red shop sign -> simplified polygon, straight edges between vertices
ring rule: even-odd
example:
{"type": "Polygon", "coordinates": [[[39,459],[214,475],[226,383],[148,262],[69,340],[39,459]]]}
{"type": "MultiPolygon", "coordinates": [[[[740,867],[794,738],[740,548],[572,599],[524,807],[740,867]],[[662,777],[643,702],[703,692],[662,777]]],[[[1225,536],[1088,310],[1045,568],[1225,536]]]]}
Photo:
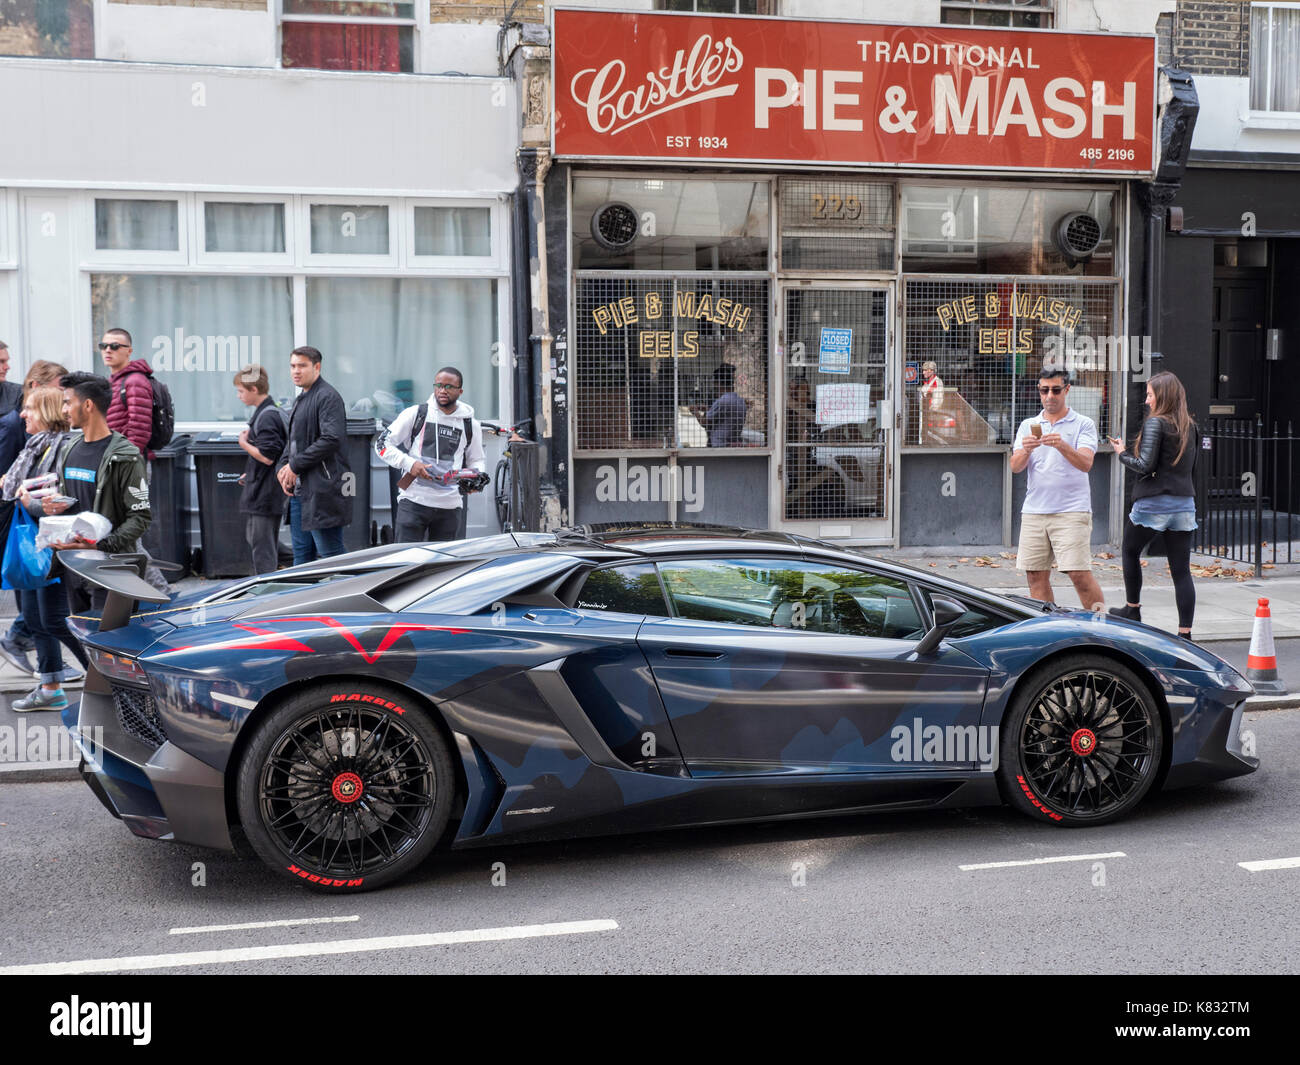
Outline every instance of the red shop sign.
{"type": "Polygon", "coordinates": [[[561,9],[554,12],[555,155],[563,157],[710,162],[732,161],[1129,174],[1152,174],[1155,115],[1155,37],[940,26],[911,26],[742,17],[561,9]]]}

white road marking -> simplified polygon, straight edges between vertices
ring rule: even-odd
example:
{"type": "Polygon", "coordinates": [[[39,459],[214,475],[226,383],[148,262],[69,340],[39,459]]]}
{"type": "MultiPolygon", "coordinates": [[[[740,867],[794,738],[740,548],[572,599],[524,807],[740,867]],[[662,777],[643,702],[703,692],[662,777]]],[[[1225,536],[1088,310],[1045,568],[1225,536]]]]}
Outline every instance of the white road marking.
{"type": "Polygon", "coordinates": [[[1251,872],[1268,871],[1282,869],[1300,868],[1300,856],[1290,858],[1242,862],[1238,863],[1239,866],[1251,872]]]}
{"type": "Polygon", "coordinates": [[[1035,859],[963,865],[957,867],[962,871],[969,871],[1037,865],[1068,862],[1092,861],[1106,859],[1127,857],[1124,852],[1109,852],[1087,855],[1061,856],[1035,859]]]}
{"type": "Polygon", "coordinates": [[[285,944],[254,947],[5,966],[0,966],[0,975],[76,975],[173,968],[355,953],[371,951],[420,948],[453,944],[501,941],[617,930],[618,922],[608,919],[569,922],[298,944],[285,944]]]}
{"type": "Polygon", "coordinates": [[[169,929],[169,934],[174,935],[241,930],[304,925],[351,922],[359,921],[359,915],[290,919],[207,926],[183,927],[169,929]]]}

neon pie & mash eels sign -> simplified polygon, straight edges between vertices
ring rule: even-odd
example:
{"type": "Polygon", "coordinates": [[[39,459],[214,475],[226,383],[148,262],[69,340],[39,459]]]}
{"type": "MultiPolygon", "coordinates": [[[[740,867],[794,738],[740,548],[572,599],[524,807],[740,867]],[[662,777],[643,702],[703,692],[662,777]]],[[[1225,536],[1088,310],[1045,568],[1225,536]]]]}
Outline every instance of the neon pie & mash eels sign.
{"type": "Polygon", "coordinates": [[[1153,171],[1156,66],[1155,37],[945,26],[913,26],[744,17],[556,9],[554,17],[555,153],[557,157],[705,162],[761,162],[1004,171],[1040,171],[1149,176],[1153,171]]]}

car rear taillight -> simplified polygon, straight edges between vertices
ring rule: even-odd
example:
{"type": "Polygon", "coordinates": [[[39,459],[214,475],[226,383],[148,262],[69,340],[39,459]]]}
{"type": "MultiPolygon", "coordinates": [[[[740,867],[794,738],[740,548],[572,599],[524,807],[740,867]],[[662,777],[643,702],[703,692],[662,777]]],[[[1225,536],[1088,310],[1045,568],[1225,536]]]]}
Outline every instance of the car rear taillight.
{"type": "Polygon", "coordinates": [[[135,659],[87,646],[86,650],[94,666],[103,676],[111,681],[129,686],[147,688],[149,684],[147,675],[135,659]]]}

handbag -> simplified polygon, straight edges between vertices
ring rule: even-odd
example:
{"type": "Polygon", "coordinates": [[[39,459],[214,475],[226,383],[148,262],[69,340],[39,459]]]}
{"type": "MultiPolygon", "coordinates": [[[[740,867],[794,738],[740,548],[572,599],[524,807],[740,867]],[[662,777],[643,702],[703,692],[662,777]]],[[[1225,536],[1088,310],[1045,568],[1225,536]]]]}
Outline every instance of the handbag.
{"type": "Polygon", "coordinates": [[[53,552],[51,548],[39,549],[34,545],[38,527],[22,505],[18,504],[15,508],[0,570],[0,587],[7,589],[34,590],[42,587],[49,583],[48,575],[53,561],[53,552]]]}

